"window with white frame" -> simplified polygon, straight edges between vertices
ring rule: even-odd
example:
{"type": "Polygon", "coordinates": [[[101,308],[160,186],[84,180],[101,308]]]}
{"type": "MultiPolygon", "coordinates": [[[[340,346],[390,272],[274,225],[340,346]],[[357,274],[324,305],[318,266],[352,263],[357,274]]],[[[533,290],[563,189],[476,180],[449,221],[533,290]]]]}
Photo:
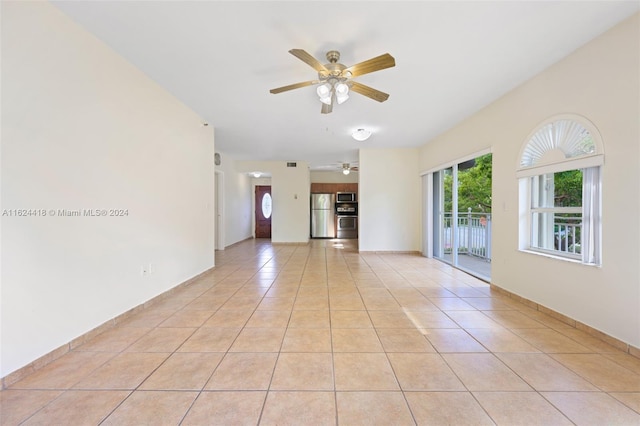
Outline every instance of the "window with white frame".
{"type": "Polygon", "coordinates": [[[601,141],[595,127],[582,117],[562,116],[548,120],[538,127],[527,140],[521,151],[517,173],[520,191],[520,249],[538,252],[580,261],[586,264],[600,264],[601,204],[601,169],[604,158],[601,141]]]}

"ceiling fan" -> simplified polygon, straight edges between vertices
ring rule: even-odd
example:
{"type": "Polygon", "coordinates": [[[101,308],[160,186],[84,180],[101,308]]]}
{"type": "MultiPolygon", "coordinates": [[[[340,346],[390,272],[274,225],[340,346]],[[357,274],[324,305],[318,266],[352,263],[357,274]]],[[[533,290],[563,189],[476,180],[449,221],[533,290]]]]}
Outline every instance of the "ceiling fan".
{"type": "Polygon", "coordinates": [[[340,52],[333,50],[327,52],[326,57],[329,62],[324,65],[310,54],[301,49],[290,49],[290,53],[309,65],[318,72],[318,79],[271,89],[269,93],[276,94],[295,89],[318,84],[317,93],[322,103],[321,114],[331,113],[335,102],[340,104],[347,100],[351,91],[364,95],[379,102],[384,102],[389,98],[388,94],[352,80],[355,77],[395,66],[395,59],[387,53],[348,67],[338,62],[340,58],[340,52]]]}
{"type": "Polygon", "coordinates": [[[343,163],[342,166],[342,172],[344,175],[348,175],[351,171],[355,171],[356,173],[359,169],[358,166],[351,166],[350,163],[343,163]]]}

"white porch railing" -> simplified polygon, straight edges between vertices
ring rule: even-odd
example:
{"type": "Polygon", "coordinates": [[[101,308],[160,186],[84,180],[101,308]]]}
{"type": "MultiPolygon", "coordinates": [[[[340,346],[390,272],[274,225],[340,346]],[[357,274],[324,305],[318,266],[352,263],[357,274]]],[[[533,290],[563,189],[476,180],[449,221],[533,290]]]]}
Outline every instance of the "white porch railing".
{"type": "MultiPolygon", "coordinates": [[[[491,213],[474,213],[470,212],[460,212],[458,215],[458,225],[457,240],[458,254],[465,254],[491,261],[491,213]]],[[[450,253],[453,246],[452,217],[452,213],[445,213],[443,219],[443,237],[445,253],[450,253]]]]}
{"type": "Polygon", "coordinates": [[[575,214],[573,215],[566,215],[562,216],[558,215],[554,215],[554,250],[565,253],[569,253],[577,255],[581,254],[581,238],[582,218],[582,214],[575,214]]]}
{"type": "MultiPolygon", "coordinates": [[[[458,225],[457,240],[458,254],[464,254],[491,261],[491,213],[459,212],[458,217],[458,225]]],[[[575,255],[581,255],[581,215],[564,216],[554,215],[553,227],[554,241],[552,250],[575,255]]],[[[452,213],[445,213],[443,219],[443,233],[444,251],[447,254],[451,252],[453,246],[452,213]]]]}

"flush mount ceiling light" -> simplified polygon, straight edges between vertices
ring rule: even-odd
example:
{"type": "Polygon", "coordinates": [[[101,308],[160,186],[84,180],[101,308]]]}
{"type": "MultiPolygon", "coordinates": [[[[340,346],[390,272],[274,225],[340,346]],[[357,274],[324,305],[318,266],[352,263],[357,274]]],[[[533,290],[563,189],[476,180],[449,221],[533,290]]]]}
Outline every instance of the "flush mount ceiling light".
{"type": "Polygon", "coordinates": [[[368,139],[371,135],[371,131],[367,130],[363,128],[358,129],[352,133],[352,136],[355,140],[360,141],[364,141],[368,139]]]}
{"type": "Polygon", "coordinates": [[[259,172],[252,172],[252,176],[255,178],[259,178],[261,175],[261,173],[259,172]]]}

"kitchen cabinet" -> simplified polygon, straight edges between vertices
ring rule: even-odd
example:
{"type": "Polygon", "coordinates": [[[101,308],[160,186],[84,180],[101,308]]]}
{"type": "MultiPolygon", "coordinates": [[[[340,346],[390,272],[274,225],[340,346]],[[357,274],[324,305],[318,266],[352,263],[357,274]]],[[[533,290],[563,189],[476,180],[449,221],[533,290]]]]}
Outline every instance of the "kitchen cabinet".
{"type": "Polygon", "coordinates": [[[353,192],[357,194],[358,190],[358,183],[311,183],[311,193],[332,193],[334,194],[338,192],[353,192]]]}

